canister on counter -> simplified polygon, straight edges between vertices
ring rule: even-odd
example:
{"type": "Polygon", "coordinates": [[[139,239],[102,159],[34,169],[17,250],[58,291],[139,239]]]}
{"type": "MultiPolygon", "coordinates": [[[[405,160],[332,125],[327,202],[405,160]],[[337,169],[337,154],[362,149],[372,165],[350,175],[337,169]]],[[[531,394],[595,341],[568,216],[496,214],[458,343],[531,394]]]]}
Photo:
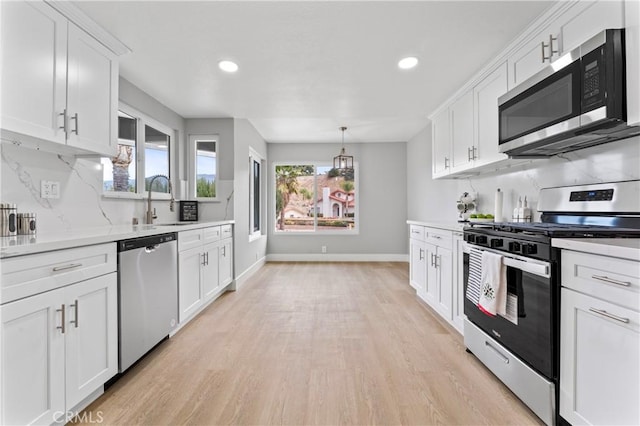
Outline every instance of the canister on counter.
{"type": "Polygon", "coordinates": [[[36,213],[18,213],[18,234],[23,235],[32,235],[36,233],[36,213]]]}
{"type": "Polygon", "coordinates": [[[0,205],[0,236],[13,236],[17,235],[17,208],[15,204],[4,203],[0,205]]]}

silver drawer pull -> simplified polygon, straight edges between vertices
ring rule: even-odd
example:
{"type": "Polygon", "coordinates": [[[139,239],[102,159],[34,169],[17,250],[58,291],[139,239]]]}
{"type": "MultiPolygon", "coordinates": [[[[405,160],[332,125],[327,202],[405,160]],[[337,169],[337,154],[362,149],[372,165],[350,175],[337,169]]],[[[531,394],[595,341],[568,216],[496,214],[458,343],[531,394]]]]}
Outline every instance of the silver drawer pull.
{"type": "Polygon", "coordinates": [[[489,347],[500,359],[502,359],[505,364],[509,364],[509,359],[505,356],[488,342],[489,341],[485,341],[485,346],[489,347]]]}
{"type": "Polygon", "coordinates": [[[75,303],[74,303],[69,306],[74,307],[75,313],[75,319],[69,322],[75,325],[75,328],[78,328],[78,320],[79,316],[78,307],[78,301],[76,298],[75,303]]]}
{"type": "Polygon", "coordinates": [[[68,265],[54,267],[52,270],[55,272],[71,269],[77,268],[82,266],[82,263],[76,263],[72,264],[68,264],[68,265]]]}
{"type": "Polygon", "coordinates": [[[600,315],[626,324],[629,323],[629,319],[627,318],[620,317],[613,314],[609,313],[604,310],[601,310],[593,308],[589,308],[589,311],[600,315]]]}
{"type": "Polygon", "coordinates": [[[592,278],[598,280],[612,284],[627,287],[631,286],[631,282],[623,281],[618,280],[610,278],[606,276],[592,275],[592,278]]]}
{"type": "Polygon", "coordinates": [[[56,326],[56,330],[57,329],[61,330],[61,333],[64,334],[65,332],[65,321],[66,323],[65,316],[65,304],[61,304],[61,309],[56,309],[56,312],[61,312],[61,326],[56,326]]]}
{"type": "Polygon", "coordinates": [[[438,235],[430,235],[434,238],[440,240],[442,239],[442,237],[438,235]]]}

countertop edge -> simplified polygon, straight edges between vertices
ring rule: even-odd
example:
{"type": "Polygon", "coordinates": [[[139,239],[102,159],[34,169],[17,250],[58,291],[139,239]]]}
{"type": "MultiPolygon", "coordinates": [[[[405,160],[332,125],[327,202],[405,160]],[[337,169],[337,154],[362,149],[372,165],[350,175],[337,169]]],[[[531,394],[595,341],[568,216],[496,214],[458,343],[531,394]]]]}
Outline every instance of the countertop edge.
{"type": "Polygon", "coordinates": [[[235,220],[223,220],[225,221],[201,222],[190,224],[168,225],[159,224],[145,225],[131,225],[129,231],[125,231],[126,225],[101,228],[91,228],[81,229],[74,233],[63,234],[21,235],[14,237],[2,237],[2,246],[0,250],[0,260],[20,256],[100,244],[141,237],[199,229],[230,224],[235,224],[235,220]],[[39,235],[44,241],[38,242],[39,235]],[[15,241],[15,245],[10,244],[15,241]]]}
{"type": "Polygon", "coordinates": [[[408,220],[405,222],[409,225],[415,225],[428,227],[440,229],[449,230],[455,232],[461,232],[465,226],[468,226],[468,222],[457,222],[435,221],[422,221],[408,220]]]}
{"type": "Polygon", "coordinates": [[[591,238],[580,239],[562,238],[554,238],[551,243],[553,247],[569,250],[578,251],[593,254],[613,257],[636,261],[640,262],[640,238],[625,239],[591,238]]]}

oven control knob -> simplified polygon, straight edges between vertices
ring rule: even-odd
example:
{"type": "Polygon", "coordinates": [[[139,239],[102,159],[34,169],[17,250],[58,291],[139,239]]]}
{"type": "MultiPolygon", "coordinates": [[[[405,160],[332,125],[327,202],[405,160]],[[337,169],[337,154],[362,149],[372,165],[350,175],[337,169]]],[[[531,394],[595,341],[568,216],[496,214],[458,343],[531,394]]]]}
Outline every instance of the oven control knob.
{"type": "Polygon", "coordinates": [[[473,243],[475,242],[475,235],[471,234],[468,234],[464,236],[464,240],[468,242],[473,243]]]}
{"type": "Polygon", "coordinates": [[[480,236],[476,236],[475,240],[476,244],[487,244],[487,238],[486,236],[478,235],[480,236]]]}
{"type": "Polygon", "coordinates": [[[502,239],[495,238],[491,240],[491,247],[493,248],[502,247],[503,245],[503,239],[502,239]]]}
{"type": "Polygon", "coordinates": [[[510,242],[508,246],[509,251],[512,252],[520,252],[521,248],[521,247],[520,243],[516,242],[510,242]]]}
{"type": "Polygon", "coordinates": [[[522,253],[525,254],[536,254],[537,252],[537,245],[535,244],[527,244],[522,247],[522,253]]]}

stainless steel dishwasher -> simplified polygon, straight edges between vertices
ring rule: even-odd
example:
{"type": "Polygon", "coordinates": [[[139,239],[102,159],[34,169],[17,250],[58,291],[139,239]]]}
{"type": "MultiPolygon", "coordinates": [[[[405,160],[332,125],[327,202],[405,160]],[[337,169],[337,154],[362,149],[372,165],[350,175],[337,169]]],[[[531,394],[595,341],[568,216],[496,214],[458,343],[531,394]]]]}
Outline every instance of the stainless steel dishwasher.
{"type": "Polygon", "coordinates": [[[178,307],[177,234],[171,233],[118,241],[119,334],[119,372],[123,372],[167,336],[177,326],[178,307]]]}

